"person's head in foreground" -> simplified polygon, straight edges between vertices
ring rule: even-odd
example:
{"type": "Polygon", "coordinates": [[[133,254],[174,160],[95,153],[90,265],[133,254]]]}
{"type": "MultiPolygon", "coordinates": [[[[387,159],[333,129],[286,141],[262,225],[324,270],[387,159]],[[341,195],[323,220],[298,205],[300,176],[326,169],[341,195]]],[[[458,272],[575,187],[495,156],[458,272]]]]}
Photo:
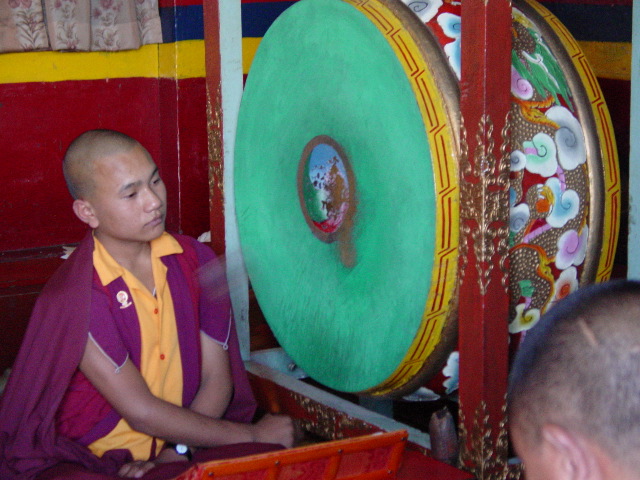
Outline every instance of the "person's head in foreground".
{"type": "Polygon", "coordinates": [[[533,480],[580,479],[622,479],[640,478],[640,282],[622,280],[583,287],[552,308],[528,333],[514,360],[511,372],[508,393],[508,409],[511,437],[517,454],[524,463],[526,479],[533,480]]]}

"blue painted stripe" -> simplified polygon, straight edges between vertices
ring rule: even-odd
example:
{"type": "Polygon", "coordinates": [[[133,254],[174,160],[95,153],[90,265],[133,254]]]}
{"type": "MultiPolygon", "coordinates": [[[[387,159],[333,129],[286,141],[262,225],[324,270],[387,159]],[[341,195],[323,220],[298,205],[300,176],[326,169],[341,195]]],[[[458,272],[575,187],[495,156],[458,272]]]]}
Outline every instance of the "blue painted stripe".
{"type": "Polygon", "coordinates": [[[269,27],[281,13],[296,2],[294,1],[275,1],[269,2],[243,3],[241,12],[242,30],[243,37],[263,37],[269,27]]]}
{"type": "Polygon", "coordinates": [[[598,5],[567,3],[544,3],[543,5],[557,17],[567,28],[572,35],[579,41],[618,42],[631,42],[632,34],[632,5],[598,5]]]}
{"type": "MultiPolygon", "coordinates": [[[[204,40],[203,5],[186,5],[188,6],[160,7],[160,15],[164,42],[167,43],[184,40],[204,40]]],[[[241,9],[242,35],[246,37],[263,37],[266,32],[273,22],[282,12],[295,3],[295,0],[282,1],[243,3],[241,9]]]]}
{"type": "Polygon", "coordinates": [[[164,43],[168,43],[185,40],[204,40],[203,5],[186,5],[188,6],[166,7],[160,8],[160,16],[164,43]]]}
{"type": "MultiPolygon", "coordinates": [[[[630,42],[632,34],[632,5],[601,5],[547,2],[543,5],[559,18],[577,40],[582,41],[617,42],[630,42]]],[[[173,7],[160,7],[160,14],[164,43],[185,40],[204,40],[203,5],[188,5],[173,7]]],[[[295,0],[279,1],[243,3],[241,13],[242,35],[246,37],[263,37],[270,26],[281,13],[295,3],[295,0]]]]}

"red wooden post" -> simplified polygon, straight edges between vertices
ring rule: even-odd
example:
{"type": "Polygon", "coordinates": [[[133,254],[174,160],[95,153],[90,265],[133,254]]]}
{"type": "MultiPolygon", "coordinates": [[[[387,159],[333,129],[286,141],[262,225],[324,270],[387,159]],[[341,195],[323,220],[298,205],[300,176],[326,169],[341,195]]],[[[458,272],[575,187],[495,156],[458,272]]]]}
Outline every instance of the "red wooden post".
{"type": "MultiPolygon", "coordinates": [[[[157,80],[157,86],[145,83],[139,86],[140,98],[157,96],[152,104],[158,110],[158,114],[146,113],[158,124],[152,123],[158,128],[149,128],[140,139],[154,156],[167,186],[168,202],[167,229],[174,232],[197,236],[209,228],[209,206],[208,197],[209,183],[206,177],[208,169],[206,113],[205,102],[197,101],[205,96],[205,79],[197,76],[184,76],[190,60],[180,42],[169,42],[159,49],[159,68],[161,73],[157,80]],[[158,143],[156,147],[149,137],[158,143]],[[154,146],[158,149],[158,153],[153,152],[154,146]]],[[[184,8],[184,0],[159,0],[160,8],[176,12],[184,8]]],[[[180,38],[187,27],[185,22],[175,22],[171,34],[175,38],[180,38]]],[[[124,125],[140,123],[140,119],[131,114],[124,125]]],[[[152,107],[142,102],[139,109],[147,109],[152,107]]],[[[125,129],[125,133],[135,134],[137,128],[129,132],[125,129]]]]}
{"type": "Polygon", "coordinates": [[[225,232],[223,183],[224,161],[223,138],[223,124],[221,82],[221,71],[219,5],[219,0],[203,1],[203,14],[206,46],[205,51],[205,60],[207,95],[207,127],[209,142],[209,189],[211,240],[211,246],[218,255],[225,252],[225,232]]]}
{"type": "Polygon", "coordinates": [[[461,201],[460,210],[461,246],[459,308],[461,464],[479,479],[508,478],[508,444],[504,411],[508,369],[508,233],[509,149],[508,115],[510,104],[511,28],[511,2],[507,0],[464,0],[462,4],[461,101],[462,124],[460,170],[461,201]]]}

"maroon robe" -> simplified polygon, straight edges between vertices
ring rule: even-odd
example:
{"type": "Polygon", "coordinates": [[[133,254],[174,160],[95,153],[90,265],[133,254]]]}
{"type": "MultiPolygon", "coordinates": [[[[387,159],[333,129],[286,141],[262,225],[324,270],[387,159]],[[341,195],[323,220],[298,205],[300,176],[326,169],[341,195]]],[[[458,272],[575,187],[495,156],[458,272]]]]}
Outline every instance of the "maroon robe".
{"type": "MultiPolygon", "coordinates": [[[[132,459],[128,450],[109,451],[101,459],[92,454],[86,446],[57,434],[55,426],[56,414],[72,377],[80,362],[88,337],[89,317],[98,313],[92,309],[92,289],[96,288],[96,277],[93,265],[93,238],[89,233],[71,256],[52,276],[36,302],[27,331],[0,404],[0,478],[7,480],[20,478],[29,479],[57,464],[75,464],[80,469],[108,475],[114,475],[122,464],[132,459]]],[[[230,307],[228,297],[214,301],[206,295],[200,295],[195,269],[216,258],[211,250],[189,237],[174,235],[185,250],[184,254],[162,257],[168,268],[167,276],[175,308],[183,366],[183,405],[188,406],[197,392],[200,378],[199,318],[212,315],[222,319],[226,330],[230,307]]],[[[231,328],[229,349],[235,393],[223,418],[239,422],[251,422],[256,407],[239,351],[235,328],[231,328]]],[[[121,417],[112,409],[106,408],[87,434],[93,436],[114,427],[121,417]]],[[[138,366],[140,345],[139,329],[129,328],[126,342],[132,346],[131,358],[138,366]]],[[[122,284],[112,287],[122,290],[122,284]]],[[[111,284],[102,288],[108,291],[111,284]]]]}

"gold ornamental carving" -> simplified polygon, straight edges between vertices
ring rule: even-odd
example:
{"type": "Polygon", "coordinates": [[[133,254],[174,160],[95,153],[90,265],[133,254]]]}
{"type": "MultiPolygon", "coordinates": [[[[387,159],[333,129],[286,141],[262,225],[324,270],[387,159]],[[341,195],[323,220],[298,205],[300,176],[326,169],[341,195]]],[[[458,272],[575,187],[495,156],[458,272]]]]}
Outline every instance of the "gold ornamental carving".
{"type": "Polygon", "coordinates": [[[473,153],[473,161],[470,161],[466,127],[462,124],[461,131],[460,221],[461,238],[460,249],[461,262],[460,279],[463,283],[468,260],[469,247],[471,242],[476,262],[475,268],[478,274],[478,286],[482,295],[486,294],[495,264],[499,265],[502,275],[501,283],[504,290],[508,293],[508,270],[507,263],[509,247],[509,226],[507,221],[510,167],[509,116],[501,133],[502,140],[499,159],[494,155],[493,122],[487,114],[480,118],[476,136],[476,147],[473,153]],[[497,262],[493,261],[498,256],[497,262]]]}
{"type": "Polygon", "coordinates": [[[345,438],[345,432],[354,431],[366,431],[375,432],[372,427],[359,419],[351,417],[296,392],[290,392],[291,397],[295,403],[303,409],[306,415],[298,417],[296,421],[302,429],[324,439],[332,440],[336,440],[345,438]]]}
{"type": "Polygon", "coordinates": [[[206,93],[207,98],[206,105],[208,145],[209,173],[209,187],[210,199],[213,192],[217,190],[223,194],[223,172],[224,168],[223,163],[222,121],[221,91],[219,85],[212,99],[212,95],[208,87],[206,93]]]}
{"type": "Polygon", "coordinates": [[[502,419],[498,425],[498,431],[494,438],[486,402],[482,401],[475,412],[471,431],[467,430],[464,414],[464,409],[460,407],[460,442],[461,446],[459,460],[459,467],[470,472],[479,480],[519,480],[524,477],[522,463],[509,464],[508,460],[509,452],[509,441],[506,414],[506,402],[502,407],[502,419]]]}

